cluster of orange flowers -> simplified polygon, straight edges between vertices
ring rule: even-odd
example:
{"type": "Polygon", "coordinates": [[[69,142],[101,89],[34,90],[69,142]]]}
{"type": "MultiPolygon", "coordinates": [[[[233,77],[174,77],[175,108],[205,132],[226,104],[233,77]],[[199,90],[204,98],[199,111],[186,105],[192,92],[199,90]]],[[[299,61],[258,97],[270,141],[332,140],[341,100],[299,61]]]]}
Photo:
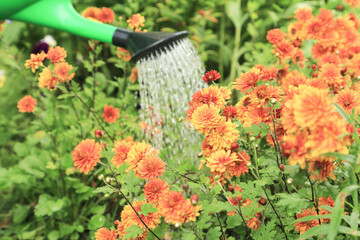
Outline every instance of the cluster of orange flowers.
{"type": "MultiPolygon", "coordinates": [[[[134,142],[131,137],[115,142],[113,150],[115,154],[111,161],[116,168],[125,163],[128,165],[127,171],[133,170],[135,175],[147,181],[143,190],[146,200],[140,201],[134,201],[132,205],[139,214],[141,218],[150,229],[155,229],[161,221],[160,218],[163,217],[166,223],[179,226],[185,222],[195,221],[202,206],[192,206],[190,199],[185,199],[182,192],[170,191],[170,187],[166,181],[159,178],[165,172],[165,163],[158,157],[159,151],[144,142],[134,142]],[[157,211],[149,213],[145,215],[140,212],[144,204],[153,204],[157,211]]],[[[73,155],[74,165],[82,172],[86,174],[100,161],[101,153],[101,145],[93,140],[88,139],[82,141],[74,150],[73,155]]],[[[121,214],[121,221],[115,221],[117,226],[117,231],[103,228],[99,229],[95,235],[96,239],[112,239],[123,238],[127,232],[128,228],[134,225],[144,229],[144,225],[139,218],[130,205],[126,205],[121,214]]],[[[149,232],[145,230],[137,239],[145,239],[149,232]]]]}
{"type": "Polygon", "coordinates": [[[218,87],[213,85],[208,88],[203,89],[195,93],[189,103],[190,107],[187,112],[187,120],[191,122],[193,126],[200,134],[204,134],[205,138],[202,145],[202,153],[206,160],[202,160],[210,170],[211,175],[210,179],[215,185],[214,177],[219,176],[219,181],[224,183],[233,176],[239,177],[241,174],[245,174],[248,170],[247,164],[250,158],[247,153],[239,150],[239,146],[237,142],[239,137],[239,131],[235,128],[237,127],[233,120],[234,118],[238,118],[241,114],[236,107],[227,104],[226,100],[230,100],[230,90],[225,87],[218,87]]]}
{"type": "Polygon", "coordinates": [[[113,23],[115,19],[115,15],[112,9],[104,7],[100,8],[102,9],[95,7],[89,7],[84,10],[81,15],[84,17],[94,21],[105,23],[113,23]]]}
{"type": "MultiPolygon", "coordinates": [[[[301,222],[295,223],[295,229],[296,231],[300,231],[300,234],[302,234],[307,231],[307,230],[320,224],[326,223],[330,223],[330,218],[321,218],[320,220],[316,219],[308,221],[301,222]]],[[[322,209],[323,208],[318,208],[319,213],[318,214],[314,206],[312,209],[303,209],[301,213],[296,214],[296,218],[298,219],[304,217],[314,215],[324,215],[329,214],[332,212],[322,209]]],[[[318,206],[327,206],[334,207],[334,202],[331,196],[327,198],[325,198],[325,196],[319,198],[318,202],[318,206]]]]}
{"type": "Polygon", "coordinates": [[[17,107],[19,111],[19,112],[24,113],[28,112],[29,113],[33,113],[35,110],[35,106],[37,105],[37,101],[30,95],[26,95],[18,101],[17,107]]]}
{"type": "Polygon", "coordinates": [[[318,60],[316,64],[311,65],[313,72],[311,78],[296,70],[291,71],[280,53],[279,60],[284,66],[277,80],[279,84],[285,92],[281,110],[283,142],[282,146],[284,155],[289,157],[289,164],[298,164],[304,169],[308,162],[308,171],[311,172],[311,177],[320,181],[326,181],[328,177],[335,179],[333,172],[335,168],[334,158],[319,155],[329,152],[349,153],[347,147],[351,142],[351,137],[345,135],[355,128],[348,125],[336,110],[335,102],[349,115],[353,111],[358,114],[360,106],[359,84],[357,80],[360,75],[360,44],[358,40],[360,36],[358,32],[359,24],[357,17],[351,14],[339,18],[335,18],[330,10],[322,9],[317,16],[312,16],[312,10],[308,8],[301,8],[295,11],[296,20],[289,25],[287,34],[278,29],[270,30],[266,38],[274,45],[274,50],[277,54],[279,42],[285,41],[292,44],[294,48],[300,47],[305,40],[316,40],[312,48],[312,53],[314,60],[318,60]]]}
{"type": "Polygon", "coordinates": [[[27,68],[31,68],[33,73],[40,67],[43,67],[42,71],[39,75],[38,82],[39,87],[45,89],[54,90],[59,82],[60,83],[68,82],[73,79],[75,73],[69,73],[73,69],[72,65],[68,64],[65,60],[67,56],[65,49],[59,46],[49,48],[47,55],[43,52],[36,54],[31,54],[29,60],[26,60],[25,67],[27,68]],[[44,59],[49,59],[52,64],[49,64],[46,68],[44,65],[44,59]]]}

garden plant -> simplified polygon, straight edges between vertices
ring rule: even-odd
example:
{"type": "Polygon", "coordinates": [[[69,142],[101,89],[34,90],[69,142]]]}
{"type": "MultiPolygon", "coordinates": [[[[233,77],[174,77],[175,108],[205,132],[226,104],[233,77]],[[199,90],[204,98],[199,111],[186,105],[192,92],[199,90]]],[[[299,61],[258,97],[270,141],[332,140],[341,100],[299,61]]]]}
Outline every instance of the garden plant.
{"type": "Polygon", "coordinates": [[[18,22],[5,21],[0,26],[0,103],[0,239],[89,239],[104,240],[127,239],[228,239],[359,239],[360,209],[359,195],[360,149],[360,65],[359,0],[297,1],[186,0],[172,1],[105,1],[72,1],[78,11],[88,19],[137,31],[189,31],[189,38],[197,50],[206,70],[198,81],[205,87],[192,93],[191,99],[183,98],[189,106],[175,122],[167,122],[165,116],[157,116],[152,105],[142,109],[141,86],[138,82],[138,69],[127,50],[93,40],[87,40],[65,33],[18,22]],[[199,141],[194,143],[183,136],[157,135],[172,124],[190,129],[199,141]],[[181,142],[186,150],[174,152],[174,139],[181,142]],[[159,149],[156,141],[164,141],[159,149]],[[153,141],[158,136],[165,138],[153,141]]]}

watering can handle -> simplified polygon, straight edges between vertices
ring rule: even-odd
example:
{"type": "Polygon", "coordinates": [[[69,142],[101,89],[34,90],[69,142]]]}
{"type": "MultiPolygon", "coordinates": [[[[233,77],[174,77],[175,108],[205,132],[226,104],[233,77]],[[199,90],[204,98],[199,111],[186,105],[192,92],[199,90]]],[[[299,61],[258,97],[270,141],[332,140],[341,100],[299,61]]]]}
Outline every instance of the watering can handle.
{"type": "Polygon", "coordinates": [[[87,38],[113,44],[127,49],[127,36],[131,31],[113,26],[89,20],[81,16],[73,7],[71,0],[0,0],[0,19],[8,19],[30,23],[56,29],[67,32],[87,38]]]}

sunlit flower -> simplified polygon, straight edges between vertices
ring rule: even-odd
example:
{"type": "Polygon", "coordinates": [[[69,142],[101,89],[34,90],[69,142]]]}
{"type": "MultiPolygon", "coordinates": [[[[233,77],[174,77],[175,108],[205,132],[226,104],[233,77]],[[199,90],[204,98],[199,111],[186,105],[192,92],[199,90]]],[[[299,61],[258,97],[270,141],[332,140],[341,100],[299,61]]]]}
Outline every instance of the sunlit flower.
{"type": "Polygon", "coordinates": [[[237,141],[239,136],[239,132],[236,128],[236,124],[230,121],[231,120],[227,121],[226,120],[223,116],[222,118],[215,127],[209,133],[205,132],[207,136],[207,140],[209,145],[210,145],[215,149],[230,149],[233,142],[237,141]]]}
{"type": "Polygon", "coordinates": [[[153,154],[146,157],[141,161],[140,161],[138,165],[137,172],[140,178],[145,179],[153,179],[158,177],[164,173],[166,164],[157,156],[153,154]]]}
{"type": "MultiPolygon", "coordinates": [[[[296,231],[300,231],[300,235],[304,233],[309,229],[318,225],[319,225],[319,221],[317,219],[313,219],[313,220],[303,222],[299,222],[294,224],[295,228],[296,231]]],[[[316,211],[313,209],[303,209],[301,213],[296,214],[297,219],[299,219],[303,217],[314,215],[317,215],[316,211]]]]}
{"type": "Polygon", "coordinates": [[[37,106],[37,101],[32,96],[28,95],[26,95],[18,101],[17,107],[21,113],[29,112],[33,113],[35,109],[36,104],[37,106]]]}
{"type": "Polygon", "coordinates": [[[352,8],[356,8],[360,6],[360,0],[344,0],[344,4],[345,3],[349,4],[352,8]]]}
{"type": "Polygon", "coordinates": [[[105,122],[111,123],[115,123],[118,118],[119,118],[120,114],[119,109],[117,108],[115,108],[111,105],[106,105],[105,103],[104,107],[104,111],[102,115],[102,118],[103,116],[105,122]]]}
{"type": "Polygon", "coordinates": [[[127,21],[128,24],[131,29],[134,29],[144,26],[145,18],[141,14],[137,13],[138,14],[133,14],[127,21]]]}
{"type": "Polygon", "coordinates": [[[69,73],[72,69],[73,68],[72,65],[71,65],[66,62],[62,62],[57,64],[56,64],[54,68],[54,72],[59,81],[62,82],[69,81],[74,77],[75,73],[69,73]]]}
{"type": "Polygon", "coordinates": [[[246,127],[251,127],[252,124],[259,124],[262,122],[266,123],[270,123],[271,122],[271,118],[269,113],[269,109],[266,109],[262,107],[254,106],[252,106],[248,108],[248,109],[244,114],[244,115],[241,120],[243,121],[243,126],[246,127]]]}
{"type": "Polygon", "coordinates": [[[50,48],[47,54],[46,58],[50,60],[53,64],[57,64],[59,62],[64,62],[66,57],[67,57],[67,53],[66,53],[65,49],[59,46],[55,46],[57,47],[50,47],[50,48]]]}
{"type": "Polygon", "coordinates": [[[143,142],[139,142],[134,144],[128,153],[127,157],[125,161],[129,166],[129,170],[133,169],[135,172],[136,174],[137,172],[138,166],[140,162],[151,155],[157,154],[157,150],[156,149],[151,147],[150,144],[147,144],[143,142]]]}
{"type": "Polygon", "coordinates": [[[354,108],[355,110],[355,114],[357,115],[359,107],[360,107],[360,97],[359,93],[353,90],[346,89],[342,91],[337,95],[337,103],[343,108],[345,112],[349,114],[351,113],[354,108]]]}
{"type": "Polygon", "coordinates": [[[283,90],[279,87],[268,85],[261,85],[256,87],[247,95],[250,97],[250,104],[251,102],[252,106],[265,107],[268,100],[272,99],[276,99],[278,101],[280,100],[282,95],[283,95],[283,90]]]}
{"type": "Polygon", "coordinates": [[[234,117],[235,118],[238,118],[240,116],[239,111],[239,109],[234,106],[228,106],[223,110],[222,115],[223,116],[225,117],[228,122],[228,120],[232,121],[234,117]]]}
{"type": "Polygon", "coordinates": [[[54,90],[59,81],[57,77],[53,75],[52,71],[48,68],[43,68],[42,72],[39,75],[38,82],[39,88],[42,88],[52,90],[50,91],[54,90]]]}
{"type": "Polygon", "coordinates": [[[194,105],[201,104],[214,105],[220,108],[224,108],[226,104],[226,100],[230,98],[230,90],[224,87],[218,87],[213,85],[208,88],[205,88],[195,93],[192,97],[192,101],[189,104],[191,108],[194,105]]]}
{"type": "Polygon", "coordinates": [[[269,31],[268,32],[266,38],[269,42],[276,45],[277,44],[281,43],[285,38],[285,34],[282,30],[278,29],[273,29],[269,31]]]}
{"type": "Polygon", "coordinates": [[[122,140],[120,141],[116,141],[114,146],[113,151],[115,151],[115,154],[111,161],[116,168],[117,166],[117,168],[124,163],[131,148],[134,144],[134,142],[132,141],[122,140]]]}
{"type": "Polygon", "coordinates": [[[215,70],[211,70],[204,74],[203,78],[202,78],[206,83],[213,82],[221,78],[220,74],[215,70]]]}
{"type": "Polygon", "coordinates": [[[115,233],[115,229],[111,230],[108,229],[103,227],[103,228],[98,229],[95,233],[95,239],[98,240],[116,240],[117,238],[117,234],[115,233]]]}
{"type": "Polygon", "coordinates": [[[25,67],[27,68],[31,68],[33,73],[36,72],[34,71],[40,67],[38,66],[44,66],[43,63],[44,60],[47,54],[42,51],[41,53],[35,54],[31,54],[29,60],[26,60],[25,67]]]}
{"type": "MultiPolygon", "coordinates": [[[[130,205],[126,205],[121,213],[121,222],[125,222],[124,228],[126,232],[127,227],[128,228],[132,225],[136,225],[141,228],[145,227],[144,226],[144,225],[133,210],[130,205]]],[[[141,218],[150,229],[153,229],[157,227],[157,226],[160,222],[160,216],[158,212],[158,211],[154,212],[150,212],[146,217],[144,214],[139,214],[141,218]]],[[[134,201],[132,204],[135,210],[139,213],[141,210],[142,205],[146,203],[146,201],[134,201]]]]}
{"type": "Polygon", "coordinates": [[[113,23],[113,22],[115,18],[115,14],[112,9],[104,7],[102,7],[100,11],[96,14],[97,19],[104,23],[113,23]]]}
{"type": "Polygon", "coordinates": [[[260,69],[253,67],[253,68],[248,71],[248,72],[240,74],[239,78],[236,78],[234,83],[233,84],[232,88],[235,89],[240,90],[242,93],[245,92],[250,89],[255,87],[257,82],[260,78],[260,69]]]}
{"type": "Polygon", "coordinates": [[[205,104],[195,109],[195,110],[192,115],[192,117],[190,121],[195,129],[201,134],[202,133],[208,133],[209,131],[217,126],[221,117],[219,114],[220,110],[220,109],[215,106],[211,105],[209,106],[205,104]]]}
{"type": "Polygon", "coordinates": [[[138,78],[138,71],[137,67],[135,67],[131,69],[131,73],[129,77],[129,79],[131,83],[135,83],[138,78]]]}
{"type": "Polygon", "coordinates": [[[144,189],[145,198],[151,203],[157,204],[159,201],[160,200],[165,197],[168,192],[170,187],[166,182],[166,181],[159,178],[156,178],[151,180],[145,184],[144,189]]]}
{"type": "Polygon", "coordinates": [[[206,165],[211,169],[209,170],[213,172],[216,171],[221,172],[225,172],[227,168],[234,165],[236,160],[237,160],[237,157],[235,153],[231,153],[231,151],[217,150],[219,151],[214,152],[210,157],[206,159],[207,163],[206,165]]]}
{"type": "Polygon", "coordinates": [[[260,224],[259,220],[255,217],[252,218],[247,221],[247,227],[254,230],[258,230],[260,228],[260,224]]]}
{"type": "Polygon", "coordinates": [[[308,132],[306,131],[301,132],[300,129],[293,134],[292,133],[284,135],[284,141],[282,144],[283,155],[289,157],[288,162],[290,165],[294,165],[299,164],[302,169],[304,169],[306,165],[306,159],[305,159],[308,153],[308,149],[305,145],[307,141],[308,137],[308,132]]]}
{"type": "Polygon", "coordinates": [[[304,127],[313,128],[322,122],[326,121],[325,116],[329,115],[333,110],[334,112],[334,107],[331,99],[327,89],[319,89],[311,87],[306,87],[308,88],[303,88],[300,94],[294,96],[293,101],[294,117],[295,121],[299,126],[304,127]]]}
{"type": "Polygon", "coordinates": [[[233,176],[240,177],[240,175],[243,175],[249,171],[247,164],[250,160],[250,159],[249,155],[246,152],[242,151],[238,151],[240,152],[236,153],[237,157],[236,162],[235,160],[234,165],[228,167],[227,171],[229,172],[230,176],[233,176]]]}
{"type": "Polygon", "coordinates": [[[74,164],[74,165],[80,172],[84,172],[86,175],[91,169],[92,171],[99,161],[100,161],[102,148],[100,144],[94,141],[96,140],[93,139],[85,139],[87,140],[83,140],[77,145],[72,153],[74,164]]]}

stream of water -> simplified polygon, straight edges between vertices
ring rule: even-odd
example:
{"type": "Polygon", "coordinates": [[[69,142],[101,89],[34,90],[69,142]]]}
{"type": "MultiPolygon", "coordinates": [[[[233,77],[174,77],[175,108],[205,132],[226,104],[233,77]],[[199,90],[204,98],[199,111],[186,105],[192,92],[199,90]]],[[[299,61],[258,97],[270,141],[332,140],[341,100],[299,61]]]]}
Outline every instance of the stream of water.
{"type": "Polygon", "coordinates": [[[161,50],[142,59],[137,62],[140,89],[141,107],[142,110],[140,116],[145,132],[146,139],[157,148],[162,149],[165,147],[169,150],[165,156],[179,159],[186,158],[196,159],[196,155],[201,149],[201,136],[191,126],[187,121],[180,121],[186,119],[186,112],[188,108],[188,103],[195,92],[207,86],[202,77],[205,71],[203,67],[197,52],[190,40],[186,38],[175,42],[167,48],[161,50]]]}

